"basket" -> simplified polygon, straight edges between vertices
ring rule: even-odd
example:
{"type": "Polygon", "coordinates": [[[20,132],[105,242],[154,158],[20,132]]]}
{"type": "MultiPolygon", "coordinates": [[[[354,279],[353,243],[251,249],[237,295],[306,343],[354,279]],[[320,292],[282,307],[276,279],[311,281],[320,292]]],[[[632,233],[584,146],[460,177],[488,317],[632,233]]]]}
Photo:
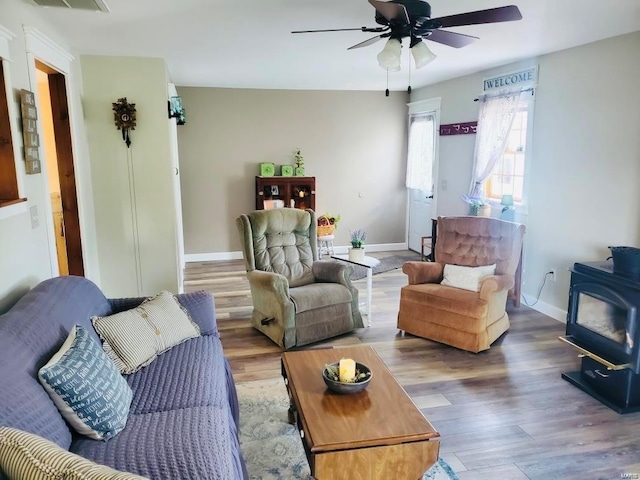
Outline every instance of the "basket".
{"type": "Polygon", "coordinates": [[[335,229],[335,225],[330,223],[329,218],[325,216],[319,216],[317,222],[318,223],[317,230],[317,236],[320,237],[334,234],[335,229]]]}

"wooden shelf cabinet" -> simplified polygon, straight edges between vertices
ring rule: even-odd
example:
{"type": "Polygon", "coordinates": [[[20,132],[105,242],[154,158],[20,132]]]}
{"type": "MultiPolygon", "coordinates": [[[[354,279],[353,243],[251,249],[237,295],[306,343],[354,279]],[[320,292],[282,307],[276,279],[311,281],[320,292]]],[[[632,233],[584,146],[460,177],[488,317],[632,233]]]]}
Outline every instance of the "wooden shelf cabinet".
{"type": "Polygon", "coordinates": [[[255,176],[256,211],[275,207],[271,202],[276,201],[282,201],[282,206],[303,209],[309,208],[315,210],[315,177],[289,177],[275,176],[271,177],[255,176]]]}

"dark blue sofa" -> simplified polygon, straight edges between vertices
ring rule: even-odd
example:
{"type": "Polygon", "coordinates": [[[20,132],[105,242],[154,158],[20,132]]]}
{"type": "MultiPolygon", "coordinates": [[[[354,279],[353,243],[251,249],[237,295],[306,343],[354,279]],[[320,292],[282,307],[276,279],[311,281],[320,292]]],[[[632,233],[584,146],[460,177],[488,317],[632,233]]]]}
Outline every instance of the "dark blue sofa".
{"type": "MultiPolygon", "coordinates": [[[[133,390],[133,399],[126,428],[109,441],[96,441],[76,434],[66,423],[38,380],[37,372],[61,346],[73,325],[77,324],[87,328],[99,342],[89,317],[108,315],[137,306],[143,298],[108,300],[94,283],[84,278],[68,276],[44,281],[29,292],[10,310],[0,318],[0,426],[9,426],[37,434],[71,451],[96,462],[153,479],[171,480],[194,479],[248,479],[239,445],[238,406],[235,387],[228,362],[224,356],[217,328],[212,295],[205,292],[177,295],[178,299],[201,329],[201,337],[191,339],[162,354],[151,365],[125,378],[133,390]]],[[[6,478],[0,470],[0,479],[6,478]]]]}

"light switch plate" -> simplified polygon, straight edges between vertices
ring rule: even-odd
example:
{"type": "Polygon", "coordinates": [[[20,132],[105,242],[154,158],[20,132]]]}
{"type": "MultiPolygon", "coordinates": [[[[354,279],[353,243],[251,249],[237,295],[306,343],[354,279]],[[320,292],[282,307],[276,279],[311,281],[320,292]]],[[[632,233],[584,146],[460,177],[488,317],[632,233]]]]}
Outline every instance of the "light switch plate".
{"type": "Polygon", "coordinates": [[[34,205],[30,207],[30,213],[31,223],[32,229],[39,227],[39,217],[38,212],[37,205],[34,205]]]}

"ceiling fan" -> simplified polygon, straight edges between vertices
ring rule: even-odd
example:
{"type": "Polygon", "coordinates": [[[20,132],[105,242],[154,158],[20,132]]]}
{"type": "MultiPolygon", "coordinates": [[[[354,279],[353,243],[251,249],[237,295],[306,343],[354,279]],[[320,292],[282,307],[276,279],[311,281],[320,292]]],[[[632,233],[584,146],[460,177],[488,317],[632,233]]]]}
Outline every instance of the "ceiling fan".
{"type": "Polygon", "coordinates": [[[517,6],[512,5],[434,18],[431,18],[431,5],[424,0],[394,0],[388,1],[368,0],[375,9],[375,21],[383,27],[369,27],[295,31],[291,33],[310,33],[358,30],[364,32],[378,33],[378,35],[348,48],[348,50],[368,46],[384,38],[389,38],[383,50],[378,55],[378,61],[381,67],[390,71],[400,71],[400,54],[402,38],[410,37],[410,47],[417,68],[421,68],[436,58],[422,40],[429,40],[456,48],[463,48],[479,38],[441,29],[443,28],[521,20],[522,16],[517,6]]]}

